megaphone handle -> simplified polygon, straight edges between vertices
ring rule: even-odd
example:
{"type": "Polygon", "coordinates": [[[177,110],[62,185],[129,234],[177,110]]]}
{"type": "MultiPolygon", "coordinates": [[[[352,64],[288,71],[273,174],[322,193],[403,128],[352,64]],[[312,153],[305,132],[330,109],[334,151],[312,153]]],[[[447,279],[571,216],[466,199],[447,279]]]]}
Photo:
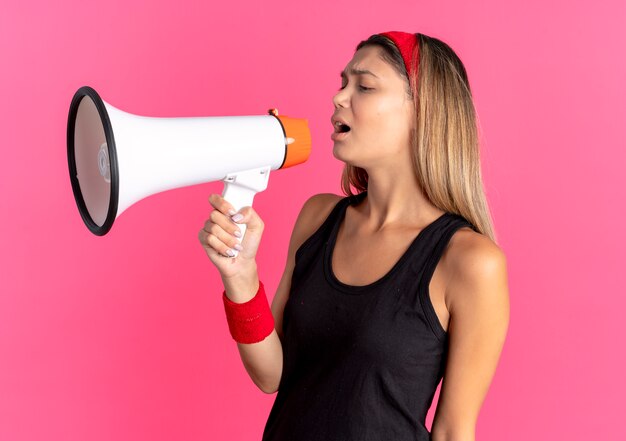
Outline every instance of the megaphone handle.
{"type": "MultiPolygon", "coordinates": [[[[231,174],[224,179],[224,190],[222,196],[227,201],[238,211],[243,207],[252,205],[254,197],[257,193],[266,189],[269,177],[270,166],[231,174]]],[[[247,228],[247,224],[239,223],[238,224],[242,234],[238,241],[242,242],[247,228]]],[[[235,258],[238,254],[238,250],[233,249],[235,258]]]]}
{"type": "MultiPolygon", "coordinates": [[[[236,184],[225,182],[223,194],[223,198],[231,204],[237,212],[244,206],[251,206],[256,192],[248,188],[240,186],[236,184]]],[[[241,237],[237,239],[242,243],[247,227],[246,223],[237,223],[237,224],[241,231],[241,237]]],[[[238,256],[238,250],[234,249],[232,251],[236,254],[232,257],[238,256]]]]}

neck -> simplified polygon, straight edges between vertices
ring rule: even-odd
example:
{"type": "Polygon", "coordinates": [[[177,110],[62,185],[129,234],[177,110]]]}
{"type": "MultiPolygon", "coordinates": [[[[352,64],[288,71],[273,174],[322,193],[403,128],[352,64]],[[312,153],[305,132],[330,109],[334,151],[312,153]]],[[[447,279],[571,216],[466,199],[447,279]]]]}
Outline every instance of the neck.
{"type": "Polygon", "coordinates": [[[388,169],[384,172],[368,171],[368,179],[367,196],[358,209],[363,217],[363,228],[373,233],[389,228],[421,228],[439,217],[445,212],[437,208],[425,198],[415,176],[412,172],[406,173],[390,174],[388,169]]]}

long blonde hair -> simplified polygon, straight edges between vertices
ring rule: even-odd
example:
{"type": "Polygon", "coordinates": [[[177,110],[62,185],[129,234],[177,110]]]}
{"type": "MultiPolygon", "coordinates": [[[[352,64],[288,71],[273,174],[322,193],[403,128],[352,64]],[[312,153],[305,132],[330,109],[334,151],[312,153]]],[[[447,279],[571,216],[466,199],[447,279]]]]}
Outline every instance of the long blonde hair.
{"type": "MultiPolygon", "coordinates": [[[[377,45],[383,47],[382,58],[393,66],[396,71],[407,80],[407,93],[413,100],[416,111],[416,123],[411,139],[413,169],[426,199],[441,210],[461,215],[474,226],[476,230],[496,242],[496,237],[483,185],[480,166],[479,137],[476,114],[465,68],[458,56],[447,44],[435,38],[417,33],[418,44],[413,55],[413,63],[419,58],[418,70],[408,78],[400,52],[393,42],[384,36],[375,34],[357,45],[356,51],[365,46],[377,45]]],[[[354,195],[351,186],[359,193],[367,190],[368,176],[366,170],[345,163],[340,184],[345,195],[354,195]]]]}

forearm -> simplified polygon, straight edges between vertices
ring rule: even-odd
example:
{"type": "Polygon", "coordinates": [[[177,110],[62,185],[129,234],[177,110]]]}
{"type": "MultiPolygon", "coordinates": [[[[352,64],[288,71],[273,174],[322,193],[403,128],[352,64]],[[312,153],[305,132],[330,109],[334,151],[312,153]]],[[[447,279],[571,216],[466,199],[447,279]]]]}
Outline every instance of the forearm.
{"type": "Polygon", "coordinates": [[[245,368],[253,381],[262,391],[269,394],[276,392],[281,378],[283,366],[283,356],[281,342],[275,329],[271,334],[262,341],[256,343],[250,344],[237,343],[240,355],[245,368]]]}
{"type": "Polygon", "coordinates": [[[453,428],[449,429],[433,428],[431,435],[431,441],[475,441],[475,431],[473,428],[461,429],[455,429],[453,428]]]}
{"type": "MultiPolygon", "coordinates": [[[[249,344],[237,342],[238,349],[245,368],[252,380],[263,392],[272,393],[276,391],[282,374],[282,363],[283,359],[282,346],[275,328],[266,338],[261,341],[249,344]]],[[[256,294],[259,288],[259,279],[255,265],[237,277],[227,279],[223,278],[224,288],[229,299],[236,303],[244,303],[252,299],[256,294]]]]}

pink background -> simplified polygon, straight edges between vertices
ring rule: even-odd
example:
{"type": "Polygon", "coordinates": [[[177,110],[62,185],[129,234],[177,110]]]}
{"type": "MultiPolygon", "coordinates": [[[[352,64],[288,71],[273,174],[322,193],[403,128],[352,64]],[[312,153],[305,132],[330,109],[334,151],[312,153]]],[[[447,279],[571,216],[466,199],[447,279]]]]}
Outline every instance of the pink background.
{"type": "Polygon", "coordinates": [[[309,162],[271,175],[268,189],[255,198],[255,207],[267,224],[258,257],[259,269],[271,302],[283,269],[291,229],[302,203],[315,192],[339,192],[341,163],[332,157],[331,125],[332,96],[340,85],[339,72],[348,63],[358,42],[373,33],[391,30],[421,32],[448,42],[466,64],[481,124],[483,175],[501,246],[508,256],[512,319],[501,361],[477,423],[477,440],[626,440],[622,422],[626,389],[624,377],[624,226],[626,78],[626,4],[622,1],[437,1],[195,2],[111,1],[3,2],[0,14],[0,132],[2,136],[0,242],[0,440],[259,440],[275,395],[262,394],[248,377],[228,332],[221,301],[221,279],[197,241],[197,233],[209,214],[208,194],[222,191],[222,183],[210,183],[159,193],[141,201],[122,214],[106,237],[92,236],[82,223],[72,195],[66,160],[66,116],[72,95],[82,84],[94,87],[106,101],[128,112],[149,116],[207,116],[263,114],[274,106],[284,115],[309,118],[314,144],[309,162]]]}

